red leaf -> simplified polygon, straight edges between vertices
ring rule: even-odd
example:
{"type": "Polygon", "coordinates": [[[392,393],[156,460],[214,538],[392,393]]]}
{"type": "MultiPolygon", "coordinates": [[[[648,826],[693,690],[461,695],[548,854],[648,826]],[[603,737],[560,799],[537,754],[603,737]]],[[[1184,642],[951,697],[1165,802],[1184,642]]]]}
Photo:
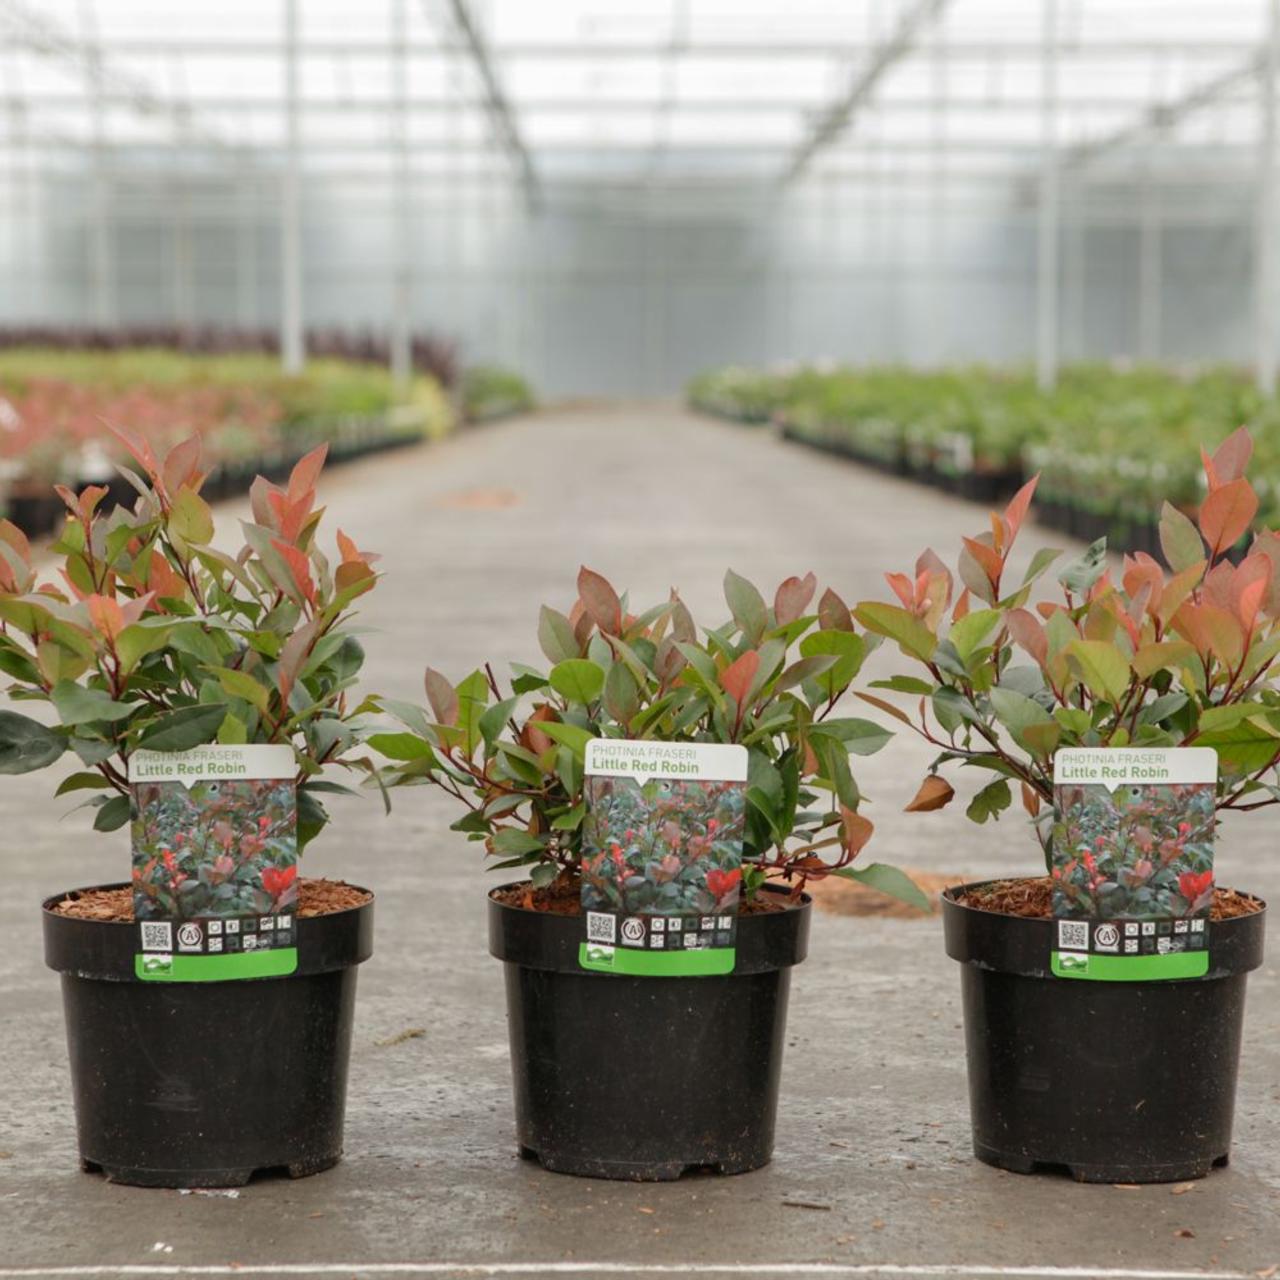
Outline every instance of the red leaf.
{"type": "Polygon", "coordinates": [[[913,610],[915,598],[913,581],[903,573],[892,572],[884,575],[887,583],[906,609],[913,610]]]}
{"type": "Polygon", "coordinates": [[[159,467],[149,442],[109,423],[106,423],[107,428],[124,446],[127,450],[142,467],[153,481],[158,478],[159,467]]]}
{"type": "Polygon", "coordinates": [[[582,565],[579,572],[577,583],[580,598],[585,610],[600,631],[608,635],[620,636],[622,627],[622,612],[620,600],[612,585],[601,575],[582,565]]]}
{"type": "Polygon", "coordinates": [[[1023,485],[1007,506],[1004,513],[1004,519],[1010,530],[1009,544],[1011,545],[1024,521],[1040,477],[1038,473],[1023,485]]]}
{"type": "Polygon", "coordinates": [[[1258,509],[1258,498],[1249,482],[1241,477],[1223,484],[1209,493],[1199,511],[1198,522],[1202,534],[1210,546],[1212,556],[1217,557],[1227,550],[1245,533],[1258,509]]]}
{"type": "Polygon", "coordinates": [[[288,568],[298,590],[307,602],[314,605],[316,598],[316,588],[311,574],[310,563],[306,555],[296,547],[279,539],[272,539],[272,546],[280,553],[288,568]]]}
{"type": "Polygon", "coordinates": [[[1206,475],[1212,489],[1241,478],[1244,474],[1253,451],[1253,443],[1249,431],[1243,426],[1238,428],[1221,443],[1211,458],[1205,460],[1206,475]]]}
{"type": "Polygon", "coordinates": [[[198,432],[174,445],[165,456],[162,471],[163,483],[168,494],[173,495],[184,485],[196,490],[202,451],[202,440],[198,432]]]}
{"type": "Polygon", "coordinates": [[[1037,618],[1026,609],[1019,608],[1011,611],[1007,617],[1006,624],[1013,639],[1032,656],[1039,666],[1045,667],[1048,657],[1048,645],[1047,636],[1043,626],[1037,618]]]}
{"type": "Polygon", "coordinates": [[[732,664],[720,674],[720,683],[723,688],[734,700],[738,707],[740,716],[744,708],[744,703],[758,670],[760,658],[758,651],[750,650],[743,654],[732,664]]]}
{"type": "Polygon", "coordinates": [[[296,503],[308,494],[314,496],[315,486],[327,457],[328,445],[324,443],[308,453],[297,462],[291,472],[288,484],[288,494],[290,501],[296,503]]]}
{"type": "Polygon", "coordinates": [[[812,599],[816,590],[816,577],[811,573],[807,573],[803,579],[795,576],[789,577],[779,586],[775,595],[774,612],[776,621],[779,626],[785,625],[801,617],[812,599]]]}

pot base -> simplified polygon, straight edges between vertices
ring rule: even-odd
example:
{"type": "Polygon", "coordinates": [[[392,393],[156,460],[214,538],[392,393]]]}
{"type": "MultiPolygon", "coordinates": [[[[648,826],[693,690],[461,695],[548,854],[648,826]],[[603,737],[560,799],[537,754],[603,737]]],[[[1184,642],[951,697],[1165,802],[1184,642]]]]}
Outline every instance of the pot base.
{"type": "Polygon", "coordinates": [[[520,1159],[537,1164],[546,1171],[573,1176],[636,1182],[673,1182],[685,1176],[701,1174],[734,1175],[749,1172],[763,1167],[771,1162],[771,1151],[767,1150],[733,1159],[722,1159],[706,1163],[666,1162],[630,1162],[583,1158],[552,1153],[544,1155],[527,1146],[519,1146],[520,1159]]]}
{"type": "Polygon", "coordinates": [[[1210,1159],[1195,1159],[1171,1164],[1147,1165],[1061,1163],[1033,1159],[1013,1153],[1003,1152],[975,1142],[974,1153],[978,1160],[993,1167],[1024,1175],[1062,1173],[1080,1183],[1113,1184],[1148,1184],[1192,1181],[1207,1177],[1213,1169],[1226,1167],[1229,1161],[1229,1153],[1210,1159]]]}
{"type": "Polygon", "coordinates": [[[291,1179],[303,1178],[330,1169],[341,1161],[341,1152],[292,1164],[251,1168],[194,1170],[190,1169],[162,1169],[130,1168],[101,1164],[81,1156],[80,1165],[82,1172],[102,1175],[107,1182],[122,1185],[157,1188],[208,1189],[237,1188],[247,1185],[255,1176],[282,1173],[291,1179]]]}

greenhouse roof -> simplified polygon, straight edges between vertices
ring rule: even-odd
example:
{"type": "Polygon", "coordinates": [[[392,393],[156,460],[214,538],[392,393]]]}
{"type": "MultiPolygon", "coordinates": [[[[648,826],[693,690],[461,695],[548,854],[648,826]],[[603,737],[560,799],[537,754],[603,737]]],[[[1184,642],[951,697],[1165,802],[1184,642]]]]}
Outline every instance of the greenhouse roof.
{"type": "Polygon", "coordinates": [[[5,151],[37,152],[50,167],[110,153],[113,164],[275,162],[295,137],[304,171],[364,175],[516,176],[534,200],[562,185],[709,188],[750,185],[772,190],[798,180],[863,181],[884,176],[986,180],[1035,174],[1049,147],[1063,165],[1132,165],[1136,148],[1155,163],[1209,157],[1214,172],[1248,169],[1255,164],[1271,5],[1262,0],[789,0],[405,0],[358,6],[358,23],[348,0],[222,0],[217,4],[145,0],[0,0],[0,110],[5,151]],[[296,69],[296,133],[290,135],[290,65],[296,69]]]}

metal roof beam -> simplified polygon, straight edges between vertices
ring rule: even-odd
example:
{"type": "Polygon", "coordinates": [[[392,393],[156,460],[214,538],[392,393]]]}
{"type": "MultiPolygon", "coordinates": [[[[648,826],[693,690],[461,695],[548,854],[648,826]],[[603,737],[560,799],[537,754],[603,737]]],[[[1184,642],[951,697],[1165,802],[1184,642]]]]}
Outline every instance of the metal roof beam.
{"type": "Polygon", "coordinates": [[[939,16],[949,0],[920,0],[902,14],[891,36],[879,46],[854,78],[845,93],[824,112],[790,160],[782,177],[784,183],[793,181],[801,175],[816,155],[828,146],[846,130],[859,110],[868,103],[885,74],[895,65],[915,49],[921,30],[939,16]]]}
{"type": "Polygon", "coordinates": [[[539,205],[539,184],[532,158],[525,144],[514,112],[505,94],[486,42],[472,14],[468,0],[448,0],[447,9],[456,30],[475,67],[482,88],[485,109],[499,145],[506,151],[515,167],[526,202],[532,211],[539,205]]]}
{"type": "MultiPolygon", "coordinates": [[[[1222,59],[1256,52],[1256,43],[1234,39],[1155,38],[1063,40],[1060,58],[1222,59]]],[[[189,37],[105,37],[98,46],[107,55],[215,57],[284,57],[284,42],[273,38],[189,37]]],[[[880,46],[859,42],[780,41],[695,41],[679,46],[680,59],[756,59],[768,61],[791,58],[820,60],[874,57],[880,46]]],[[[557,60],[664,59],[672,55],[670,43],[657,41],[628,42],[583,40],[566,42],[514,42],[487,46],[488,55],[495,61],[552,59],[557,60]]],[[[1039,61],[1040,44],[1033,40],[966,39],[950,37],[938,54],[947,61],[1002,60],[1039,61]]],[[[389,58],[395,54],[395,43],[383,40],[350,40],[311,37],[302,39],[300,56],[389,58]]],[[[469,52],[465,42],[409,41],[410,57],[446,57],[469,52]]]]}

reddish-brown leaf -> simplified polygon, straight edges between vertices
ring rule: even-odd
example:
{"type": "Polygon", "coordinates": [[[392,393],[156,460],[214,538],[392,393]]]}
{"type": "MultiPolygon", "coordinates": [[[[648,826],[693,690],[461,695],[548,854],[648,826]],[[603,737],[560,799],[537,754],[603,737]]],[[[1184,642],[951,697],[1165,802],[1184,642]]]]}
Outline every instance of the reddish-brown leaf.
{"type": "Polygon", "coordinates": [[[915,601],[914,584],[908,576],[902,573],[894,572],[887,572],[884,576],[888,584],[905,608],[913,611],[915,601]]]}
{"type": "Polygon", "coordinates": [[[162,467],[162,477],[165,490],[170,496],[175,495],[184,484],[193,489],[198,489],[199,471],[202,453],[202,437],[197,433],[173,446],[166,455],[162,467]]]}
{"type": "Polygon", "coordinates": [[[1039,815],[1041,804],[1040,795],[1024,781],[1020,784],[1022,803],[1025,810],[1033,818],[1039,815]]]}
{"type": "Polygon", "coordinates": [[[302,457],[295,465],[291,472],[288,484],[288,494],[291,502],[297,503],[307,494],[314,494],[315,487],[327,457],[328,445],[322,444],[302,457]]]}
{"type": "Polygon", "coordinates": [[[308,603],[314,605],[316,600],[316,588],[311,572],[310,563],[306,555],[296,547],[279,539],[272,539],[272,545],[282,557],[299,592],[308,603]]]}
{"type": "Polygon", "coordinates": [[[1045,667],[1048,657],[1048,642],[1044,627],[1036,617],[1026,609],[1020,608],[1011,611],[1006,618],[1006,624],[1010,633],[1015,641],[1032,656],[1039,666],[1045,667]]]}
{"type": "Polygon", "coordinates": [[[455,689],[443,675],[431,668],[426,668],[424,680],[427,697],[437,721],[440,725],[451,726],[456,724],[459,711],[459,701],[455,689]]]}
{"type": "Polygon", "coordinates": [[[622,629],[622,610],[620,600],[612,585],[601,575],[582,565],[577,580],[579,595],[585,610],[600,631],[608,635],[619,636],[622,629]]]}
{"type": "Polygon", "coordinates": [[[850,608],[834,590],[827,588],[821,597],[818,608],[819,628],[825,630],[854,631],[850,608]]]}
{"type": "Polygon", "coordinates": [[[1246,479],[1238,478],[1223,484],[1209,493],[1199,511],[1198,522],[1200,530],[1211,549],[1211,556],[1217,557],[1231,547],[1247,530],[1258,508],[1258,497],[1246,479]]]}
{"type": "Polygon", "coordinates": [[[790,623],[803,615],[816,592],[816,577],[810,572],[802,578],[791,576],[780,584],[775,595],[774,610],[776,623],[780,626],[790,623]]]}
{"type": "Polygon", "coordinates": [[[107,422],[106,427],[124,446],[129,453],[144,469],[149,477],[153,479],[158,478],[159,467],[149,442],[107,422]]]}
{"type": "Polygon", "coordinates": [[[952,622],[958,622],[967,616],[970,610],[970,604],[971,596],[967,586],[962,592],[956,603],[955,607],[952,612],[952,622]]]}
{"type": "Polygon", "coordinates": [[[1206,474],[1212,489],[1243,477],[1253,450],[1252,438],[1247,428],[1241,426],[1229,435],[1218,447],[1211,459],[1206,459],[1206,474]]]}
{"type": "Polygon", "coordinates": [[[871,821],[845,806],[841,804],[842,836],[842,844],[855,859],[871,838],[874,832],[874,827],[871,821]]]}
{"type": "Polygon", "coordinates": [[[935,774],[929,774],[922,782],[914,798],[905,807],[905,812],[923,812],[939,810],[947,805],[954,796],[954,790],[946,780],[935,774]]]}
{"type": "Polygon", "coordinates": [[[90,617],[98,631],[109,641],[113,641],[126,624],[119,604],[114,599],[95,594],[87,597],[87,606],[90,617]]]}
{"type": "Polygon", "coordinates": [[[1007,505],[1003,517],[1010,530],[1009,545],[1013,542],[1025,519],[1038,483],[1039,477],[1038,473],[1027,481],[1007,505]]]}
{"type": "Polygon", "coordinates": [[[744,711],[744,703],[759,668],[760,657],[758,651],[750,650],[744,653],[719,675],[720,683],[723,689],[732,697],[740,712],[744,711]]]}

